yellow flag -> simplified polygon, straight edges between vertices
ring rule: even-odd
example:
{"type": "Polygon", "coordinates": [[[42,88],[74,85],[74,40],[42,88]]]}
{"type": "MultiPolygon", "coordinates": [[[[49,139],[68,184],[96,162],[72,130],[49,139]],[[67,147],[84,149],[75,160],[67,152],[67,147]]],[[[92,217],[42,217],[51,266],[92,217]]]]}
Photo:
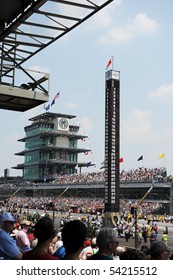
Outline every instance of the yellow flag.
{"type": "Polygon", "coordinates": [[[166,158],[165,157],[165,153],[162,153],[159,157],[158,159],[166,158]]]}

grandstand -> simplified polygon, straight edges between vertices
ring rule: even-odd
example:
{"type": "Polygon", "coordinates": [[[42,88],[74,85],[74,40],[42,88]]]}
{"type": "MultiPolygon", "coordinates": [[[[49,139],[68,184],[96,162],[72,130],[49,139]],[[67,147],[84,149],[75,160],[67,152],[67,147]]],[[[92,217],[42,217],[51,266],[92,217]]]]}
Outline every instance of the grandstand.
{"type": "MultiPolygon", "coordinates": [[[[99,199],[104,200],[105,191],[104,180],[104,171],[100,172],[87,173],[79,174],[75,174],[60,176],[59,179],[53,182],[41,184],[29,183],[22,181],[15,183],[10,183],[0,184],[0,200],[3,201],[13,196],[26,197],[52,197],[52,199],[56,199],[58,197],[63,193],[64,197],[84,198],[99,199]]],[[[163,168],[148,169],[144,168],[143,170],[146,175],[146,178],[142,172],[141,168],[136,170],[126,172],[122,171],[120,175],[120,199],[131,201],[132,203],[137,201],[141,199],[144,195],[150,188],[153,183],[154,187],[145,199],[145,202],[159,202],[162,206],[162,210],[166,213],[173,215],[173,205],[172,201],[173,195],[173,187],[172,178],[168,177],[163,177],[159,174],[163,174],[163,168]],[[140,178],[136,177],[138,172],[140,174],[140,178]],[[131,178],[129,174],[130,174],[131,172],[131,178]],[[153,173],[155,175],[153,178],[153,173]],[[150,176],[147,175],[150,173],[150,176]],[[124,179],[126,176],[126,180],[124,179]]]]}

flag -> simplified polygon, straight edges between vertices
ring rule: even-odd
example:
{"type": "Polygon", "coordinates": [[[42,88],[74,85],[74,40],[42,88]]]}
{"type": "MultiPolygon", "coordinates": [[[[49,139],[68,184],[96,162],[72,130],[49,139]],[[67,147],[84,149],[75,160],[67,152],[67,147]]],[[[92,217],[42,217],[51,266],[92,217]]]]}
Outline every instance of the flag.
{"type": "Polygon", "coordinates": [[[51,106],[55,104],[55,100],[58,98],[60,93],[58,92],[54,97],[51,103],[51,106]]]}
{"type": "Polygon", "coordinates": [[[106,69],[108,69],[112,62],[112,59],[110,59],[107,64],[106,69]]]}
{"type": "MultiPolygon", "coordinates": [[[[105,162],[104,160],[101,164],[101,165],[100,169],[105,168],[105,162]]],[[[119,163],[120,163],[124,162],[124,158],[119,158],[119,163]]]]}
{"type": "Polygon", "coordinates": [[[54,97],[51,103],[52,104],[48,104],[46,107],[44,104],[44,108],[47,112],[49,110],[51,106],[55,104],[55,100],[58,98],[60,93],[58,92],[54,97]]]}
{"type": "Polygon", "coordinates": [[[105,165],[103,165],[99,168],[101,169],[105,168],[105,165]]]}
{"type": "Polygon", "coordinates": [[[46,107],[44,103],[44,108],[47,112],[50,108],[50,104],[49,103],[46,107]]]}
{"type": "Polygon", "coordinates": [[[102,163],[101,161],[101,165],[100,169],[106,168],[105,167],[105,161],[103,161],[102,163]]]}
{"type": "Polygon", "coordinates": [[[86,164],[87,168],[91,165],[91,161],[86,164]]]}
{"type": "Polygon", "coordinates": [[[166,158],[165,157],[165,153],[162,153],[159,157],[158,159],[166,158]]]}
{"type": "Polygon", "coordinates": [[[140,156],[137,161],[143,160],[143,156],[140,156]]]}
{"type": "Polygon", "coordinates": [[[121,163],[125,161],[123,160],[125,159],[121,158],[119,159],[119,163],[121,163]]]}

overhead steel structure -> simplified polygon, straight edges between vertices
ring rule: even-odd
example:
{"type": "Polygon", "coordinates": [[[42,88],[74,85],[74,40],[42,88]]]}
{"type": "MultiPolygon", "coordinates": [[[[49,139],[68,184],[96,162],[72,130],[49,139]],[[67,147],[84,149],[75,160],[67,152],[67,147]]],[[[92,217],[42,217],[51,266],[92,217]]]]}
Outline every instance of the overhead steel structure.
{"type": "Polygon", "coordinates": [[[42,75],[37,81],[30,72],[22,67],[22,64],[43,49],[63,36],[113,1],[114,0],[68,0],[70,1],[62,0],[0,0],[0,108],[15,111],[25,111],[43,103],[49,100],[49,75],[46,74],[42,75]],[[16,81],[16,76],[18,71],[22,71],[29,81],[18,86],[15,85],[16,81]],[[47,89],[45,86],[45,82],[48,82],[47,89]]]}

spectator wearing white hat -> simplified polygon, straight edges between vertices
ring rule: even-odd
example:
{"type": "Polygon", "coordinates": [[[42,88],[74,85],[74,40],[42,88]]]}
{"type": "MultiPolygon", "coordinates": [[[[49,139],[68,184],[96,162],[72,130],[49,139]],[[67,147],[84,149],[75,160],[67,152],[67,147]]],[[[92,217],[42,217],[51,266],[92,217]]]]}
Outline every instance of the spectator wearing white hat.
{"type": "Polygon", "coordinates": [[[13,227],[15,220],[14,216],[10,215],[12,214],[8,212],[6,212],[2,214],[1,219],[0,238],[0,257],[1,259],[10,260],[17,260],[22,258],[22,255],[17,245],[16,246],[16,242],[10,235],[10,234],[13,229],[13,227]]]}
{"type": "Polygon", "coordinates": [[[91,244],[91,240],[90,239],[86,239],[88,240],[85,240],[85,246],[81,252],[79,257],[80,257],[81,260],[85,260],[90,256],[94,253],[93,252],[91,244]]]}

